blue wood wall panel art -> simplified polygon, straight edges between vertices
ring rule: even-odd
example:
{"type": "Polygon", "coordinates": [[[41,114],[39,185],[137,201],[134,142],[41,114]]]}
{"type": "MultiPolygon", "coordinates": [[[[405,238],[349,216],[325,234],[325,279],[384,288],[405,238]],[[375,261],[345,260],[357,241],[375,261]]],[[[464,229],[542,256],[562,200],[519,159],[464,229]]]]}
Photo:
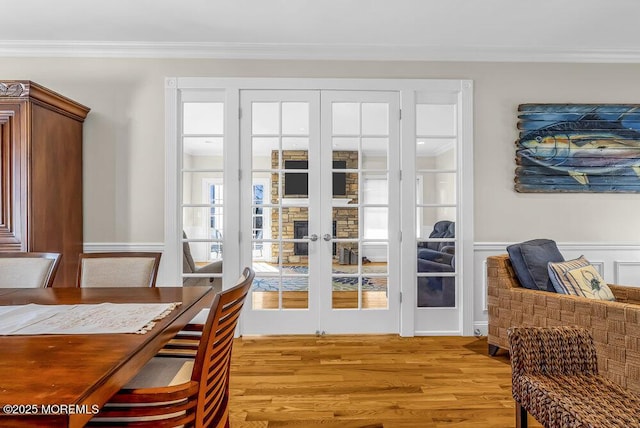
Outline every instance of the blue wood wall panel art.
{"type": "Polygon", "coordinates": [[[519,138],[516,142],[516,158],[515,189],[519,192],[616,192],[634,193],[640,192],[640,105],[632,104],[521,104],[518,109],[518,119],[519,138]]]}

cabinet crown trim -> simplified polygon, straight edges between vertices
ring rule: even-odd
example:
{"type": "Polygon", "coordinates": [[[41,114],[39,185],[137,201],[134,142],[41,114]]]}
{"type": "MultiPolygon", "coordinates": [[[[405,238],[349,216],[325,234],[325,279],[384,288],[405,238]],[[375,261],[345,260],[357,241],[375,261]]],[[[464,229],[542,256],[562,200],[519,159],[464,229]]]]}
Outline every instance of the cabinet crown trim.
{"type": "Polygon", "coordinates": [[[76,120],[83,121],[91,109],[58,93],[29,80],[0,80],[0,96],[10,98],[29,99],[52,106],[64,114],[73,116],[76,120]]]}

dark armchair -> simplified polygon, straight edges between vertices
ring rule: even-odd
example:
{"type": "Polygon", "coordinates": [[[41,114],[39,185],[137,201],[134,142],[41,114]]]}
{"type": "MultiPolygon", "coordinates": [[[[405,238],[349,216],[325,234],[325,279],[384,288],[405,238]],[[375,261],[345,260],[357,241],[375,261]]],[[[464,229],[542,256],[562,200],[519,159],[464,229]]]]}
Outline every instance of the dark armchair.
{"type": "MultiPolygon", "coordinates": [[[[417,273],[455,273],[455,242],[451,241],[419,242],[417,253],[417,273]]],[[[419,307],[455,307],[455,276],[430,276],[428,277],[418,277],[418,287],[417,298],[419,307]]],[[[436,222],[429,238],[455,238],[455,222],[445,220],[436,222]]]]}
{"type": "MultiPolygon", "coordinates": [[[[418,258],[425,260],[429,260],[450,265],[455,252],[455,243],[446,241],[445,242],[439,241],[431,242],[422,242],[418,244],[418,258]]],[[[435,223],[433,231],[430,233],[429,238],[455,238],[455,223],[447,220],[443,220],[435,223]]]]}

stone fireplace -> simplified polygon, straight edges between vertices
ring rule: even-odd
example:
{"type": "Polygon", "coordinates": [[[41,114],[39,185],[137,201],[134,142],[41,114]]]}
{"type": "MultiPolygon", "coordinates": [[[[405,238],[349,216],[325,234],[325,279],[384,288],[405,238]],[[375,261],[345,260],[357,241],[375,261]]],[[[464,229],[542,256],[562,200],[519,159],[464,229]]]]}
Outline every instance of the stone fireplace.
{"type": "MultiPolygon", "coordinates": [[[[342,239],[358,239],[358,208],[348,206],[358,203],[358,173],[345,173],[345,196],[336,196],[350,201],[345,205],[333,208],[333,236],[342,239]]],[[[282,206],[282,239],[299,239],[303,236],[308,235],[308,208],[282,206]]],[[[271,256],[273,261],[281,259],[283,264],[302,263],[307,263],[308,243],[288,243],[284,242],[281,255],[276,245],[272,246],[271,256]]],[[[358,151],[333,151],[333,161],[345,161],[347,169],[358,169],[358,151]]],[[[282,161],[291,160],[308,160],[307,151],[298,150],[282,151],[282,161]]],[[[271,195],[272,203],[278,203],[278,187],[285,188],[279,184],[279,177],[278,173],[273,173],[271,179],[271,195]]],[[[272,213],[272,236],[276,239],[279,235],[278,221],[280,213],[274,209],[272,213]]],[[[342,247],[352,247],[351,243],[333,244],[333,254],[336,258],[342,247]]],[[[278,151],[272,151],[271,159],[273,168],[278,169],[278,151]]],[[[304,199],[306,196],[297,196],[304,199]]]]}
{"type": "MultiPolygon", "coordinates": [[[[303,239],[303,237],[308,235],[308,221],[294,221],[294,239],[303,239]]],[[[294,243],[294,256],[304,256],[308,255],[308,243],[294,243]]],[[[336,236],[336,221],[334,221],[332,230],[333,235],[331,236],[336,236]]],[[[333,255],[336,256],[336,242],[333,245],[333,255]]]]}

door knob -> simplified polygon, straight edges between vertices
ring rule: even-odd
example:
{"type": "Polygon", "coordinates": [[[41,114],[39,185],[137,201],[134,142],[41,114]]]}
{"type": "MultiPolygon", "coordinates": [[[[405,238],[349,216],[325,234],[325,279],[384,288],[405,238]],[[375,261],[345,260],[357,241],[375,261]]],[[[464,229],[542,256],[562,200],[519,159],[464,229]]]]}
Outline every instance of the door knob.
{"type": "Polygon", "coordinates": [[[313,242],[317,241],[318,240],[318,236],[317,234],[313,234],[309,236],[306,235],[302,237],[304,238],[302,239],[307,239],[313,242]]]}
{"type": "Polygon", "coordinates": [[[324,242],[325,241],[331,241],[332,237],[330,234],[327,233],[323,235],[324,242]]]}

